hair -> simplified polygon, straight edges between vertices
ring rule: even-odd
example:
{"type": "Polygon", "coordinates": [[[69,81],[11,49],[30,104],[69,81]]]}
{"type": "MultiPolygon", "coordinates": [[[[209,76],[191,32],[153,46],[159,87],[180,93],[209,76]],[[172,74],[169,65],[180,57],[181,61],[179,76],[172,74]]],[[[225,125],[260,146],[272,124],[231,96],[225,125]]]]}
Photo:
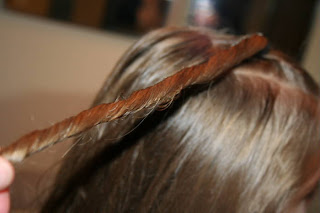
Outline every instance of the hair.
{"type": "MultiPolygon", "coordinates": [[[[305,166],[309,159],[320,147],[320,135],[316,133],[320,127],[319,88],[306,72],[280,52],[272,49],[265,50],[248,58],[236,66],[229,67],[222,75],[218,75],[211,81],[199,84],[189,85],[171,99],[158,105],[139,109],[119,119],[97,125],[78,136],[59,171],[52,191],[41,211],[48,212],[185,212],[279,213],[283,211],[303,183],[305,176],[305,166]]],[[[243,37],[223,34],[219,32],[197,28],[164,28],[148,34],[131,47],[116,66],[95,99],[93,106],[128,99],[133,92],[156,84],[186,68],[201,65],[223,50],[230,48],[241,41],[243,37]]]]}

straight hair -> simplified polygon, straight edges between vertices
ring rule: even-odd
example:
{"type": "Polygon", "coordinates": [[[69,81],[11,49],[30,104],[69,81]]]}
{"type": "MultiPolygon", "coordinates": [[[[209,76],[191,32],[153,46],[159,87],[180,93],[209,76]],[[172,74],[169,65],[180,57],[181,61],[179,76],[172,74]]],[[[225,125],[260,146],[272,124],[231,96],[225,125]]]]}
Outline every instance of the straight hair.
{"type": "MultiPolygon", "coordinates": [[[[272,49],[266,49],[229,70],[222,76],[205,84],[191,86],[185,89],[174,99],[158,108],[148,108],[114,121],[98,125],[80,135],[75,141],[72,149],[65,158],[57,177],[51,193],[40,212],[185,212],[280,213],[285,209],[295,193],[301,186],[305,177],[304,168],[309,159],[319,148],[320,135],[317,133],[320,127],[319,98],[319,88],[306,72],[280,52],[272,49]]],[[[163,28],[150,33],[133,45],[120,60],[94,100],[93,106],[127,98],[135,91],[151,86],[176,73],[181,69],[203,63],[220,50],[228,48],[237,43],[242,37],[224,34],[219,32],[200,28],[163,28]]]]}

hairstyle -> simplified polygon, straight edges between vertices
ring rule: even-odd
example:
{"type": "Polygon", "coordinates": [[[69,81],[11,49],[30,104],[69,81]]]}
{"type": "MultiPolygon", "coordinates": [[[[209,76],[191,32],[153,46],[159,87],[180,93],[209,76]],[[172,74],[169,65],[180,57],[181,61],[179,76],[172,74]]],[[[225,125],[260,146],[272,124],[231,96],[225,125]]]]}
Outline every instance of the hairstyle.
{"type": "MultiPolygon", "coordinates": [[[[276,213],[283,211],[304,181],[304,168],[308,160],[320,147],[320,136],[317,132],[320,126],[319,103],[319,88],[306,72],[280,52],[272,49],[266,49],[235,66],[227,67],[221,75],[216,75],[213,80],[199,84],[189,85],[166,101],[126,113],[119,119],[100,124],[79,135],[58,173],[55,185],[47,201],[43,207],[42,212],[191,212],[276,213]]],[[[216,55],[242,41],[245,37],[229,35],[214,31],[197,28],[164,28],[148,34],[131,47],[116,66],[98,94],[92,106],[129,99],[134,91],[140,90],[156,84],[184,69],[195,66],[199,68],[216,55]]],[[[149,96],[156,96],[156,90],[149,96]]]]}

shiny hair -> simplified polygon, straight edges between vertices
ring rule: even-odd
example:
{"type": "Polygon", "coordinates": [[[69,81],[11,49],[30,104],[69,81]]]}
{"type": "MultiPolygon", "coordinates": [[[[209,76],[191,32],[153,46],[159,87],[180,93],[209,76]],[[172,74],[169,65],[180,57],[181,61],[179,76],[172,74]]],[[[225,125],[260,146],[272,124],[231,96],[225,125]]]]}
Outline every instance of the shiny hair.
{"type": "MultiPolygon", "coordinates": [[[[163,105],[163,109],[149,108],[111,122],[100,124],[80,135],[65,160],[59,172],[53,189],[41,212],[188,212],[277,213],[283,211],[303,182],[305,165],[309,158],[319,147],[320,135],[317,134],[320,127],[319,110],[319,88],[306,72],[280,52],[270,49],[265,50],[246,60],[216,79],[205,84],[194,85],[185,89],[173,100],[163,105]]],[[[241,37],[199,28],[164,28],[148,34],[131,47],[116,66],[94,101],[93,106],[127,98],[133,92],[153,85],[184,68],[203,63],[216,53],[237,43],[241,37]]]]}

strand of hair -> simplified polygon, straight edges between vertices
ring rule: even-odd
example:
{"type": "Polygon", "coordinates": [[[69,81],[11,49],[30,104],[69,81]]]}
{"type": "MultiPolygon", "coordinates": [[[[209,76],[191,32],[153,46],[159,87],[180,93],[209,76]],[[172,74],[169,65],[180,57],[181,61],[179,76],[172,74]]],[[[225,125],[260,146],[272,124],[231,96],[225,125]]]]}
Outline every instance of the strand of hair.
{"type": "Polygon", "coordinates": [[[186,87],[197,84],[202,84],[211,81],[213,81],[244,60],[249,58],[265,48],[267,44],[267,39],[259,34],[254,34],[250,36],[246,36],[236,44],[228,49],[220,50],[210,58],[207,62],[183,69],[175,74],[152,86],[132,93],[130,97],[125,100],[120,100],[114,103],[102,104],[82,112],[75,116],[66,119],[51,126],[51,127],[41,130],[36,130],[22,137],[12,144],[0,150],[0,155],[13,162],[19,162],[32,154],[42,150],[59,142],[79,134],[103,122],[108,122],[133,113],[145,108],[153,108],[169,102],[186,87]]]}

